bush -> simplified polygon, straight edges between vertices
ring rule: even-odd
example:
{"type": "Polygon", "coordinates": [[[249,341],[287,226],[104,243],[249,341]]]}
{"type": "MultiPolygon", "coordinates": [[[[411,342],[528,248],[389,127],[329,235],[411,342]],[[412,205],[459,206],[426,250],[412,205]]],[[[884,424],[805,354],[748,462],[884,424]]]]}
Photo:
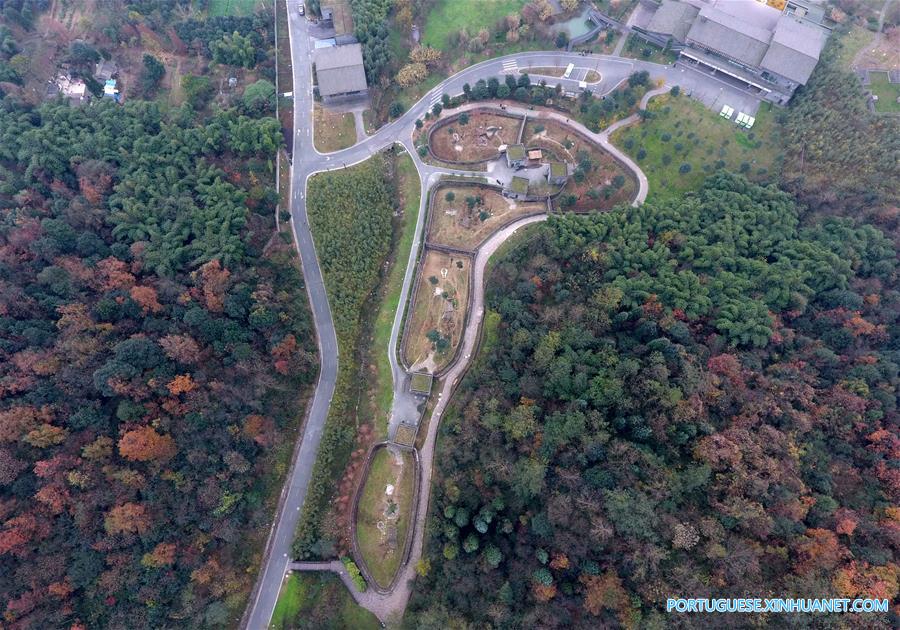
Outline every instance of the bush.
{"type": "MultiPolygon", "coordinates": [[[[398,118],[404,113],[405,109],[402,103],[398,101],[395,101],[390,104],[389,108],[388,113],[391,118],[398,118]]],[[[421,121],[417,121],[417,127],[421,127],[421,121]]]]}
{"type": "Polygon", "coordinates": [[[432,111],[435,116],[439,116],[443,110],[443,107],[441,103],[435,103],[432,108],[432,111]]]}
{"type": "Polygon", "coordinates": [[[428,150],[426,146],[422,146],[418,147],[417,151],[420,156],[420,157],[424,157],[428,154],[428,150]]]}
{"type": "Polygon", "coordinates": [[[445,200],[448,202],[453,202],[455,198],[455,193],[452,191],[448,191],[445,195],[445,200]]]}
{"type": "Polygon", "coordinates": [[[341,560],[351,579],[359,592],[365,592],[367,589],[367,584],[355,562],[353,562],[349,557],[342,557],[341,560]]]}
{"type": "Polygon", "coordinates": [[[645,159],[647,154],[645,149],[644,148],[640,148],[637,153],[636,158],[639,162],[645,159]]]}
{"type": "Polygon", "coordinates": [[[567,45],[569,40],[566,32],[562,31],[557,34],[555,41],[556,48],[563,48],[567,45]]]}
{"type": "Polygon", "coordinates": [[[680,95],[680,86],[676,85],[671,88],[670,93],[673,97],[676,97],[680,95]]]}
{"type": "Polygon", "coordinates": [[[415,124],[415,125],[417,129],[421,129],[423,126],[423,121],[420,119],[416,119],[415,124]]]}
{"type": "Polygon", "coordinates": [[[692,169],[692,168],[691,164],[687,163],[682,163],[680,167],[679,166],[679,171],[681,174],[685,174],[689,173],[692,169]]]}
{"type": "Polygon", "coordinates": [[[465,112],[463,112],[459,117],[459,123],[462,125],[467,125],[469,121],[469,114],[465,112]]]}

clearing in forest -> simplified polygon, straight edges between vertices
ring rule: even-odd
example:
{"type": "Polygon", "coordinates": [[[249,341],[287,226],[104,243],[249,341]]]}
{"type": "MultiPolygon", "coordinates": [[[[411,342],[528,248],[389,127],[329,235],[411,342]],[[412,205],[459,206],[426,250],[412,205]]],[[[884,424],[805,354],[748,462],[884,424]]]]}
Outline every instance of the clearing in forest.
{"type": "Polygon", "coordinates": [[[468,256],[446,253],[429,249],[426,253],[418,276],[413,307],[405,333],[404,360],[414,370],[423,370],[434,373],[444,368],[453,358],[460,341],[467,307],[471,260],[468,256]]]}
{"type": "Polygon", "coordinates": [[[505,197],[495,188],[483,186],[457,185],[441,185],[433,190],[433,197],[428,237],[428,242],[474,251],[493,232],[512,219],[544,210],[547,206],[542,202],[526,202],[505,197]]]}
{"type": "Polygon", "coordinates": [[[758,110],[753,128],[746,130],[710,111],[699,103],[685,96],[662,95],[651,99],[648,108],[654,117],[619,130],[612,135],[611,141],[631,156],[648,176],[650,195],[676,196],[697,188],[707,176],[722,168],[741,173],[752,179],[767,181],[778,176],[774,170],[782,148],[770,104],[765,104],[758,110]]]}
{"type": "Polygon", "coordinates": [[[409,529],[413,500],[415,473],[415,460],[411,452],[392,446],[380,447],[373,453],[371,463],[360,498],[357,515],[357,542],[364,561],[372,577],[381,588],[388,588],[401,562],[409,529]]]}
{"type": "Polygon", "coordinates": [[[450,162],[476,162],[499,158],[499,146],[515,143],[521,122],[521,118],[490,112],[476,112],[462,113],[436,128],[430,136],[431,150],[436,158],[450,162]],[[463,125],[466,115],[469,119],[463,125]]]}

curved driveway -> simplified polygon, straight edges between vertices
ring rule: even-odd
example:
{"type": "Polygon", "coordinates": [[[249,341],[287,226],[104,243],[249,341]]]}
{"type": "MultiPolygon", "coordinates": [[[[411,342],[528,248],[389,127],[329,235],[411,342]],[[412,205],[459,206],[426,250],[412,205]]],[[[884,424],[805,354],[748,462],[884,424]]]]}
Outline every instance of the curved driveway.
{"type": "MultiPolygon", "coordinates": [[[[649,70],[651,78],[684,85],[686,76],[673,68],[642,61],[594,55],[586,57],[579,54],[560,52],[532,52],[509,55],[476,64],[450,77],[434,88],[399,118],[350,148],[324,155],[315,150],[312,139],[313,97],[310,62],[312,49],[307,31],[307,20],[289,9],[288,14],[294,86],[294,136],[291,172],[291,217],[318,339],[320,370],[317,384],[282,493],[264,554],[263,564],[242,621],[241,627],[258,630],[268,626],[286,571],[289,567],[292,542],[301,515],[337,376],[338,346],[321,270],[309,226],[305,201],[306,184],[312,173],[345,167],[362,161],[394,143],[400,143],[409,151],[419,171],[423,193],[417,223],[417,233],[408,263],[402,297],[407,297],[420,243],[427,189],[437,175],[446,170],[422,164],[412,145],[411,138],[415,120],[422,117],[444,93],[460,94],[465,83],[474,84],[478,79],[510,73],[512,63],[521,71],[540,66],[590,65],[601,74],[602,80],[590,87],[598,96],[609,92],[636,70],[649,70]]],[[[402,308],[395,317],[389,354],[395,381],[395,398],[401,404],[406,374],[397,364],[396,356],[402,308]]],[[[436,421],[429,428],[429,453],[423,460],[423,509],[426,510],[436,421]]],[[[416,526],[414,554],[421,553],[422,527],[416,526]]],[[[576,90],[578,82],[559,80],[567,89],[576,90]]],[[[445,382],[440,405],[451,391],[445,382]]],[[[473,339],[464,346],[464,352],[470,353],[473,339]]],[[[404,607],[408,592],[407,587],[401,595],[404,607]]],[[[468,362],[460,362],[460,374],[468,362]]],[[[412,561],[405,569],[409,573],[414,565],[412,561]]],[[[479,314],[471,321],[480,324],[479,314]]],[[[507,228],[514,230],[521,222],[507,228]]],[[[455,375],[446,382],[455,382],[455,375]]]]}

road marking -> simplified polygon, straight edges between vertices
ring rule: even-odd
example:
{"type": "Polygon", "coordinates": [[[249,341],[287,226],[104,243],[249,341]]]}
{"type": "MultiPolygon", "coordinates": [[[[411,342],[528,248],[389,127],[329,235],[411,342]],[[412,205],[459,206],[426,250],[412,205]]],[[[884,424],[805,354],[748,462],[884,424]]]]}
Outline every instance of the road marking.
{"type": "Polygon", "coordinates": [[[517,61],[513,60],[509,60],[502,62],[502,71],[505,73],[518,73],[518,68],[517,61]]]}

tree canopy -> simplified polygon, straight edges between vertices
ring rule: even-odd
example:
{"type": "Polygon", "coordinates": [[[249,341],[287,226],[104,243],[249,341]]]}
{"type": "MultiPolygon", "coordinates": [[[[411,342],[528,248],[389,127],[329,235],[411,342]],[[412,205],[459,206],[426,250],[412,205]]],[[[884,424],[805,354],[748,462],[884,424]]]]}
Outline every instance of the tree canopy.
{"type": "MultiPolygon", "coordinates": [[[[702,189],[681,199],[594,215],[553,217],[495,264],[487,301],[490,345],[470,371],[442,423],[426,555],[431,568],[414,588],[411,623],[421,626],[574,627],[667,627],[672,620],[664,614],[666,597],[826,596],[897,598],[897,488],[889,459],[897,441],[898,329],[897,251],[878,229],[837,217],[803,226],[790,195],[725,173],[709,178],[702,189]]],[[[894,627],[897,619],[884,614],[867,620],[874,627],[894,627]]]]}

